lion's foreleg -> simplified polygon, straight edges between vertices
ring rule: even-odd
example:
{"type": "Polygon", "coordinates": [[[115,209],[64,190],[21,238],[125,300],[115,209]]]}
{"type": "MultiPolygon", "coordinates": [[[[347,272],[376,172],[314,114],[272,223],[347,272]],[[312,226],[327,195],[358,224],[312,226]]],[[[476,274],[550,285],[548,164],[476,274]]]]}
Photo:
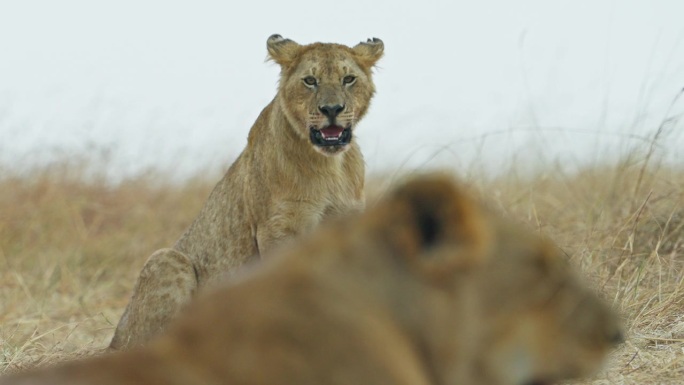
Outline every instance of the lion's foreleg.
{"type": "Polygon", "coordinates": [[[169,322],[181,308],[185,304],[190,300],[198,286],[197,277],[191,260],[184,254],[172,249],[161,249],[152,254],[146,262],[139,276],[134,288],[133,294],[118,324],[113,338],[110,344],[111,349],[123,349],[142,344],[149,340],[153,336],[164,330],[169,322]]]}

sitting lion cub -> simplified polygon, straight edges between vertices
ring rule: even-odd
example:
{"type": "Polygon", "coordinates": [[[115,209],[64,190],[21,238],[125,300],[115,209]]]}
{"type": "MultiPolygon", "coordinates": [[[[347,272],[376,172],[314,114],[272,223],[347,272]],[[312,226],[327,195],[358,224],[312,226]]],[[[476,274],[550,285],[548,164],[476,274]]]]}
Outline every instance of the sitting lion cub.
{"type": "Polygon", "coordinates": [[[146,346],[3,379],[0,385],[39,384],[101,385],[116,384],[296,384],[300,385],[371,384],[478,384],[517,385],[546,383],[592,374],[611,347],[622,339],[614,314],[577,280],[553,244],[496,217],[469,198],[447,177],[433,176],[416,179],[400,187],[364,215],[329,224],[233,281],[200,296],[169,329],[146,346]]]}
{"type": "Polygon", "coordinates": [[[115,350],[143,343],[162,330],[199,288],[242,265],[250,258],[261,255],[282,241],[310,231],[324,218],[362,210],[364,203],[364,161],[353,135],[356,124],[365,114],[375,90],[371,75],[372,68],[383,54],[383,42],[376,38],[351,48],[342,45],[317,43],[303,46],[274,34],[266,41],[270,58],[282,66],[278,92],[273,101],[265,107],[251,129],[246,147],[213,191],[195,221],[172,248],[156,251],[146,262],[135,285],[133,295],[120,320],[110,345],[115,350]]]}

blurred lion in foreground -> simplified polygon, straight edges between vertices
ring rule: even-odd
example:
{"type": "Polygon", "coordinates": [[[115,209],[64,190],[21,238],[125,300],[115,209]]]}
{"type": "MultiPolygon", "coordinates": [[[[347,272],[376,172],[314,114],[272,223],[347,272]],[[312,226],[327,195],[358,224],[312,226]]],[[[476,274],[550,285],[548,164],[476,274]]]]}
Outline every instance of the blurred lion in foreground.
{"type": "Polygon", "coordinates": [[[201,296],[162,334],[146,346],[5,378],[0,384],[299,384],[516,384],[543,384],[593,374],[609,350],[623,339],[614,313],[579,282],[553,244],[498,217],[470,198],[447,176],[433,175],[417,178],[397,188],[365,214],[325,225],[297,244],[289,246],[246,273],[201,296]]]}

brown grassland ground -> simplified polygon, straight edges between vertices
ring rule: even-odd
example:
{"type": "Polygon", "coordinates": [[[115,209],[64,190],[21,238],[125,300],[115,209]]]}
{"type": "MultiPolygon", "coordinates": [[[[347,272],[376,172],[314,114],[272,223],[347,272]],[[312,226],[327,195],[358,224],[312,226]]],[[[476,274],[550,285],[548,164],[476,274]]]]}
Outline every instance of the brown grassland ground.
{"type": "MultiPolygon", "coordinates": [[[[20,175],[0,170],[0,373],[91,354],[106,346],[130,293],[134,281],[144,261],[155,249],[171,245],[195,216],[218,178],[199,178],[179,184],[166,183],[159,176],[149,175],[126,180],[113,186],[97,178],[84,178],[81,168],[66,163],[20,175]]],[[[555,240],[567,253],[569,258],[624,316],[628,341],[611,356],[605,370],[596,377],[582,383],[605,384],[667,384],[684,383],[684,193],[684,169],[645,165],[633,157],[611,165],[589,167],[572,174],[553,169],[526,178],[513,172],[504,177],[490,179],[470,177],[467,181],[505,215],[555,240]]],[[[371,178],[369,196],[376,196],[383,191],[385,183],[371,178]]]]}

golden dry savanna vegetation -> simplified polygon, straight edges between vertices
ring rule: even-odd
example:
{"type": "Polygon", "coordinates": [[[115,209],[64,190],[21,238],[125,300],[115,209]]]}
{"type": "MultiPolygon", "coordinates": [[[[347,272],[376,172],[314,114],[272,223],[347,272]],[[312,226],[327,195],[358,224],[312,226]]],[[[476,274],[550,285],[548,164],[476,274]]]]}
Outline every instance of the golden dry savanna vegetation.
{"type": "MultiPolygon", "coordinates": [[[[147,256],[156,249],[171,245],[194,218],[219,176],[199,177],[182,182],[166,182],[164,177],[153,173],[112,183],[89,173],[73,161],[21,173],[4,170],[0,175],[0,372],[17,370],[94,353],[106,346],[130,293],[134,281],[147,256]]],[[[548,235],[566,252],[569,259],[624,317],[628,339],[626,343],[612,355],[603,373],[582,383],[605,384],[684,384],[684,168],[661,165],[645,154],[634,153],[617,162],[589,166],[569,173],[556,166],[527,175],[513,171],[497,177],[466,176],[466,181],[500,212],[535,231],[548,235]]],[[[390,177],[369,177],[369,203],[384,191],[390,177]]]]}

